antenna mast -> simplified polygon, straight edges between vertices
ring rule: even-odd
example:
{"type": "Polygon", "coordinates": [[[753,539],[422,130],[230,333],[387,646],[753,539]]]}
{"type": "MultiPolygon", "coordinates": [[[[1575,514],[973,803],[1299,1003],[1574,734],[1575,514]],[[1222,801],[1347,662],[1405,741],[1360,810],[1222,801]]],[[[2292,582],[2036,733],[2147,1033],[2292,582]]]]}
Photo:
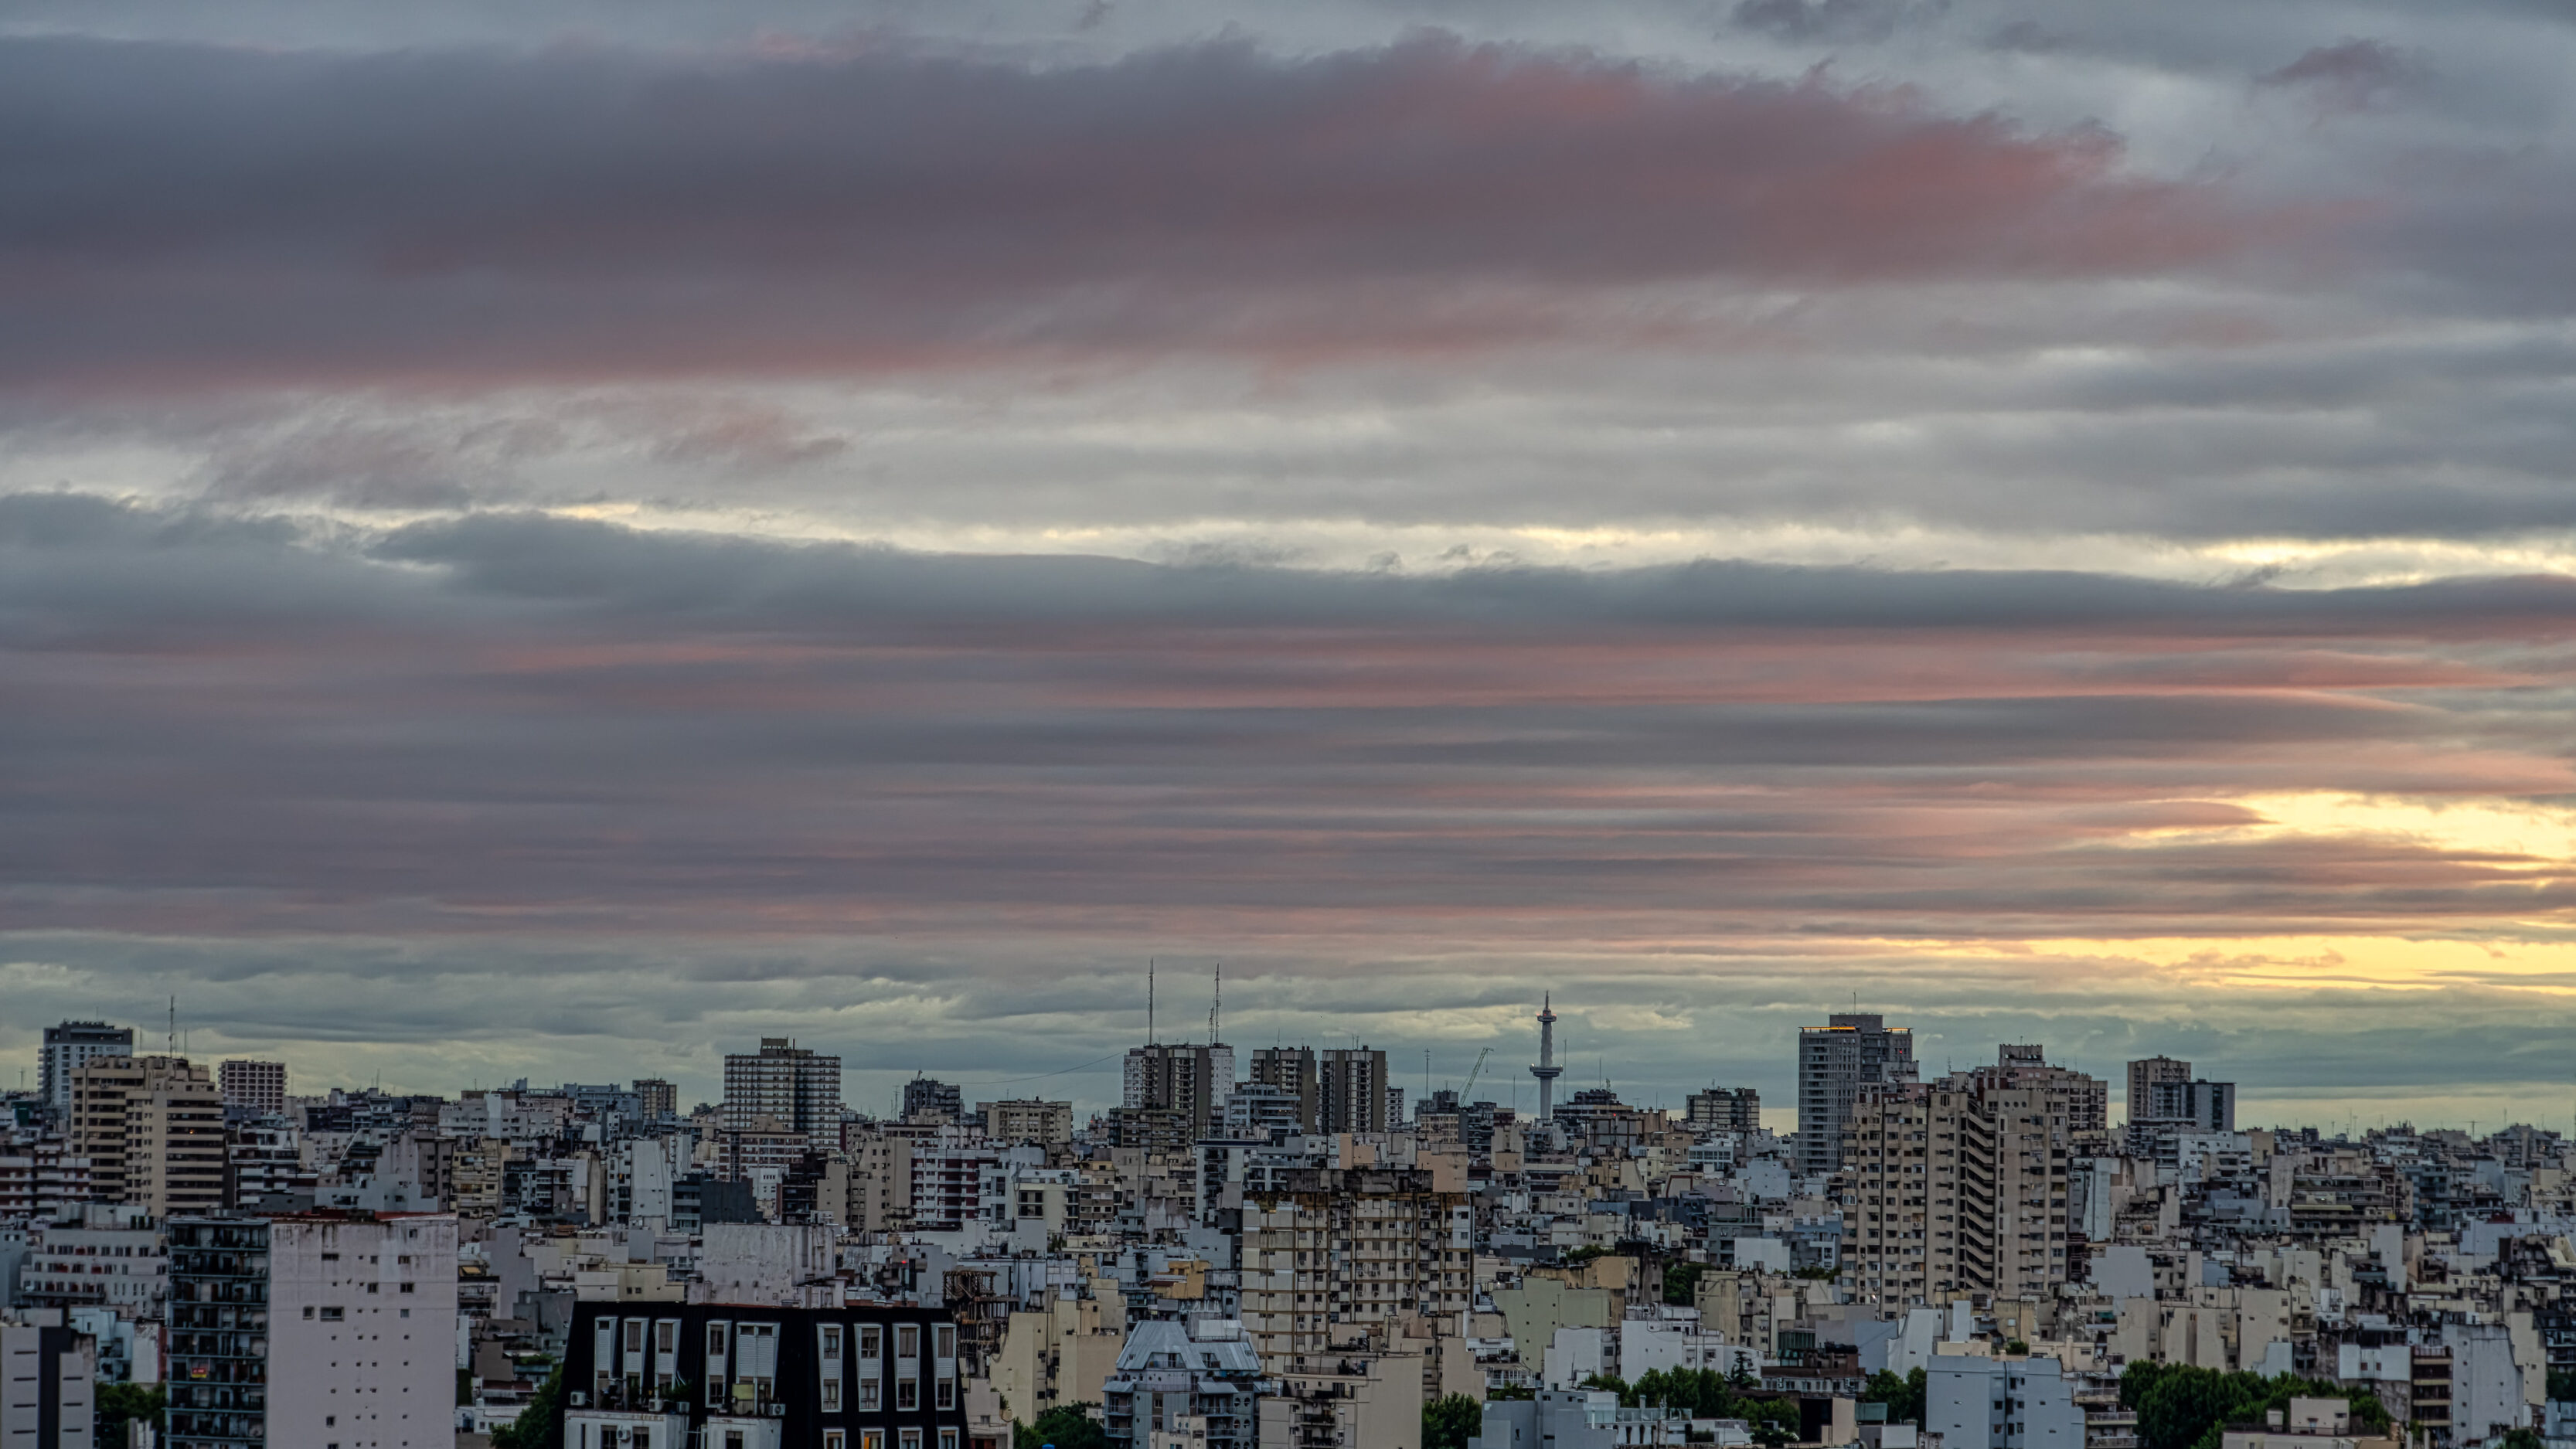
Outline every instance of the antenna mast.
{"type": "Polygon", "coordinates": [[[1220,961],[1215,967],[1215,989],[1209,1019],[1209,1043],[1214,1046],[1220,1039],[1220,1025],[1222,990],[1222,969],[1220,961]]]}
{"type": "Polygon", "coordinates": [[[1148,997],[1149,1019],[1148,1046],[1156,1043],[1154,1023],[1154,982],[1155,964],[1153,958],[1149,958],[1149,990],[1148,997]]]}

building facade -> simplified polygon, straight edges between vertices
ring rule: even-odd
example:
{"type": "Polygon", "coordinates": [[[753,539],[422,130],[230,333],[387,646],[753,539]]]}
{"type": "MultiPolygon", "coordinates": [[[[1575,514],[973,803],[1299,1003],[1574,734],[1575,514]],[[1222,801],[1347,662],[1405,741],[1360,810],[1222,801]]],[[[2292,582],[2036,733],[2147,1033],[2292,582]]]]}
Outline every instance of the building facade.
{"type": "Polygon", "coordinates": [[[795,1046],[790,1038],[763,1038],[758,1053],[726,1056],[723,1124],[728,1132],[749,1132],[764,1126],[764,1118],[819,1150],[839,1145],[842,1104],[840,1059],[795,1046]]]}
{"type": "Polygon", "coordinates": [[[1910,1029],[1886,1027],[1883,1016],[1872,1014],[1832,1014],[1826,1027],[1802,1028],[1799,1041],[1797,1161],[1802,1172],[1829,1173],[1840,1165],[1841,1136],[1862,1091],[1885,1084],[1913,1082],[1916,1076],[1910,1029]]]}
{"type": "Polygon", "coordinates": [[[227,1152],[221,1097],[204,1069],[176,1057],[97,1056],[72,1072],[71,1137],[91,1165],[93,1195],[100,1201],[144,1204],[155,1217],[213,1210],[222,1206],[227,1152]]]}
{"type": "Polygon", "coordinates": [[[168,1223],[172,1274],[168,1385],[168,1449],[443,1449],[452,1444],[457,1308],[458,1226],[451,1215],[315,1215],[276,1218],[182,1217],[168,1223]]]}
{"type": "Polygon", "coordinates": [[[1937,1083],[1884,1086],[1861,1097],[1845,1130],[1835,1192],[1843,1210],[1842,1266],[1853,1289],[1884,1304],[1934,1304],[1974,1291],[2009,1297],[2051,1297],[2068,1276],[2075,1224],[2069,1210],[2069,1134],[2063,1102],[2044,1087],[1997,1088],[1980,1083],[1974,1074],[1956,1074],[1937,1083]]]}
{"type": "Polygon", "coordinates": [[[224,1107],[240,1109],[259,1116],[281,1115],[286,1109],[287,1069],[283,1062],[249,1060],[225,1060],[218,1067],[218,1083],[224,1107]]]}
{"type": "Polygon", "coordinates": [[[96,1058],[133,1055],[134,1034],[131,1028],[115,1027],[103,1022],[72,1021],[44,1029],[39,1060],[39,1094],[47,1104],[59,1110],[71,1107],[72,1073],[96,1058]]]}
{"type": "Polygon", "coordinates": [[[564,1367],[564,1449],[965,1449],[966,1425],[956,1323],[944,1310],[871,1304],[813,1309],[763,1305],[582,1302],[576,1306],[564,1367]]]}

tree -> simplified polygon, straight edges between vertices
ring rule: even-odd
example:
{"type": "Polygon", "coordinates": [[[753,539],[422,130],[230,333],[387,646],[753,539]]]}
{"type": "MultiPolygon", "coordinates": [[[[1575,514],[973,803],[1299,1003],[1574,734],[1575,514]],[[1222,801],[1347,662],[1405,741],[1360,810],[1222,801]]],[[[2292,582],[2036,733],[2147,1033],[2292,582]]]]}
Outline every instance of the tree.
{"type": "Polygon", "coordinates": [[[2518,1427],[2508,1431],[2501,1440],[2501,1449],[2544,1449],[2544,1440],[2536,1430],[2526,1427],[2518,1427]]]}
{"type": "Polygon", "coordinates": [[[498,1427],[492,1437],[493,1449],[563,1449],[562,1415],[560,1408],[562,1389],[562,1370],[559,1364],[554,1368],[511,1424],[498,1427]]]}
{"type": "Polygon", "coordinates": [[[1918,1367],[1902,1378],[1888,1370],[1876,1371],[1869,1379],[1860,1397],[1861,1402],[1885,1404],[1888,1408],[1888,1419],[1892,1422],[1921,1424],[1924,1416],[1928,1382],[1925,1370],[1918,1367]]]}
{"type": "Polygon", "coordinates": [[[1466,1449],[1467,1442],[1481,1433],[1483,1413],[1479,1402],[1465,1394],[1450,1394],[1426,1404],[1423,1411],[1421,1449],[1466,1449]]]}
{"type": "Polygon", "coordinates": [[[94,1421],[96,1441],[101,1444],[124,1443],[123,1425],[130,1420],[141,1419],[150,1422],[156,1431],[164,1430],[166,1422],[166,1392],[162,1386],[118,1382],[98,1384],[94,1391],[94,1421]]]}
{"type": "Polygon", "coordinates": [[[2563,1402],[2576,1400],[2576,1370],[2553,1368],[2547,1371],[2546,1395],[2549,1400],[2563,1402]]]}
{"type": "Polygon", "coordinates": [[[1663,1282],[1663,1303],[1676,1306],[1690,1306],[1694,1303],[1696,1285],[1708,1265],[1692,1262],[1675,1262],[1666,1267],[1663,1282]]]}
{"type": "Polygon", "coordinates": [[[2231,1373],[2185,1365],[2133,1363],[2122,1376],[2121,1401],[2137,1413],[2139,1436],[2146,1449],[2218,1449],[2227,1424],[2263,1424],[2270,1410],[2286,1408],[2293,1397],[2333,1398],[2348,1403],[2354,1423],[2374,1433],[2384,1432],[2390,1423],[2386,1411],[2373,1392],[2285,1374],[2271,1379],[2249,1372],[2231,1373]]]}
{"type": "Polygon", "coordinates": [[[1058,1405],[1040,1414],[1034,1425],[1015,1425],[1015,1449],[1109,1449],[1110,1442],[1103,1426],[1093,1420],[1088,1411],[1094,1406],[1088,1403],[1058,1405]]]}

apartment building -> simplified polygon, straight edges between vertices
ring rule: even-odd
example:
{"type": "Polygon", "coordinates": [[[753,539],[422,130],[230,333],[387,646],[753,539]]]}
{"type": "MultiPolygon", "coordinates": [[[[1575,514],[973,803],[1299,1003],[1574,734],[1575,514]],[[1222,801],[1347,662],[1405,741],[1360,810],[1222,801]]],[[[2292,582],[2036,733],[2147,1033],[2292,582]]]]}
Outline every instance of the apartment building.
{"type": "Polygon", "coordinates": [[[1322,1354],[1370,1326],[1392,1338],[1399,1319],[1456,1314],[1466,1308],[1474,1294],[1472,1214],[1463,1193],[1434,1191],[1428,1172],[1397,1169],[1301,1169],[1282,1175],[1262,1197],[1247,1199],[1241,1219],[1241,1316],[1256,1352],[1266,1364],[1301,1354],[1322,1354]]]}
{"type": "Polygon", "coordinates": [[[285,1111],[287,1091],[287,1068],[283,1062],[235,1059],[223,1061],[218,1067],[218,1082],[224,1107],[245,1111],[258,1116],[280,1115],[285,1111]]]}
{"type": "Polygon", "coordinates": [[[731,1054],[726,1057],[723,1123],[727,1132],[752,1132],[765,1118],[819,1151],[838,1144],[842,1107],[840,1059],[795,1047],[791,1038],[763,1038],[755,1054],[731,1054]]]}
{"type": "Polygon", "coordinates": [[[93,1194],[99,1201],[143,1203],[154,1217],[213,1210],[223,1203],[226,1155],[222,1100],[204,1068],[177,1057],[98,1056],[72,1071],[71,1138],[81,1154],[90,1160],[93,1194]]]}
{"type": "Polygon", "coordinates": [[[976,1111],[983,1117],[985,1134],[998,1144],[1034,1143],[1047,1146],[1059,1146],[1071,1143],[1074,1123],[1072,1104],[1068,1101],[1026,1099],[979,1103],[976,1111]]]}
{"type": "Polygon", "coordinates": [[[38,1092],[44,1102],[59,1111],[71,1107],[72,1073],[100,1057],[124,1057],[133,1055],[134,1034],[131,1028],[117,1027],[98,1021],[69,1021],[44,1029],[40,1048],[38,1092]]]}
{"type": "Polygon", "coordinates": [[[274,1218],[182,1217],[168,1224],[172,1264],[167,1441],[171,1449],[443,1449],[452,1444],[457,1310],[458,1226],[454,1216],[316,1215],[274,1218]]]}
{"type": "Polygon", "coordinates": [[[34,1309],[0,1316],[0,1449],[89,1449],[94,1442],[94,1385],[98,1357],[95,1339],[68,1326],[61,1310],[34,1309]]]}
{"type": "Polygon", "coordinates": [[[1967,1292],[2047,1297],[2067,1278],[2069,1245],[2067,1116],[2063,1094],[2047,1086],[2001,1088],[1972,1074],[1956,1074],[1937,1083],[1888,1085],[1859,1098],[1843,1134],[1837,1192],[1844,1211],[1843,1263],[1854,1290],[1885,1304],[1937,1303],[1967,1292]]]}
{"type": "Polygon", "coordinates": [[[1910,1029],[1887,1027],[1881,1014],[1831,1014],[1828,1026],[1801,1029],[1798,1050],[1799,1124],[1797,1162],[1801,1172],[1828,1173],[1839,1167],[1843,1132],[1863,1091],[1885,1085],[1914,1082],[1916,1073],[1910,1029]]]}
{"type": "Polygon", "coordinates": [[[785,1449],[965,1449],[966,1425],[956,1322],[945,1310],[889,1305],[804,1308],[771,1305],[583,1302],[577,1305],[564,1366],[564,1449],[785,1449]]]}

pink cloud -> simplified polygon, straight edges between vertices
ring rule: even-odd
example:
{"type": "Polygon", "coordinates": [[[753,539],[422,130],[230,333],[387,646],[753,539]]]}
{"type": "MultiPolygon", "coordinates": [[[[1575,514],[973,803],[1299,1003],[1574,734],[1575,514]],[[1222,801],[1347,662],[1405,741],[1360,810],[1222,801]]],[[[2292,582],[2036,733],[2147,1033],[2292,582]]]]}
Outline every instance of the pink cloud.
{"type": "Polygon", "coordinates": [[[2133,175],[2105,132],[2034,132],[1996,115],[1949,116],[1907,91],[1664,73],[1591,55],[1428,40],[1291,61],[1230,44],[1141,55],[1107,66],[1045,70],[893,52],[696,63],[617,54],[333,56],[36,41],[0,42],[0,84],[51,145],[29,154],[0,213],[0,381],[177,383],[562,378],[721,371],[838,372],[937,367],[1014,355],[1123,356],[1196,348],[1285,356],[1488,346],[1618,329],[1608,292],[1677,282],[1823,286],[1939,278],[2131,275],[2197,265],[2282,238],[2286,224],[2209,186],[2133,175]]]}

